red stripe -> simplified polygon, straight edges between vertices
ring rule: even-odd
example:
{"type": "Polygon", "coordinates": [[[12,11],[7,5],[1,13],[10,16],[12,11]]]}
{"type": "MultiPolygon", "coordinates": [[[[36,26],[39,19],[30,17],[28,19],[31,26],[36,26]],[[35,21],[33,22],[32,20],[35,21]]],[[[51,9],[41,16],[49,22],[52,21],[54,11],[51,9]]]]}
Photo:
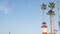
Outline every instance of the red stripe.
{"type": "Polygon", "coordinates": [[[40,28],[47,28],[47,26],[43,26],[40,28]]]}
{"type": "Polygon", "coordinates": [[[47,34],[47,32],[42,32],[42,34],[47,34]]]}

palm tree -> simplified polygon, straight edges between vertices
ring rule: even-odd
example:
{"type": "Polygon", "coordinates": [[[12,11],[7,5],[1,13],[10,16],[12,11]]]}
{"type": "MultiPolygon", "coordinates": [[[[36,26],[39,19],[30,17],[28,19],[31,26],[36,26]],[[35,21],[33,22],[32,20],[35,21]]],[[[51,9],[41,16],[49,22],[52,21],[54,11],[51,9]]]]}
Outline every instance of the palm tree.
{"type": "MultiPolygon", "coordinates": [[[[48,6],[49,6],[49,8],[51,8],[51,10],[49,10],[47,14],[50,15],[50,30],[52,34],[52,17],[53,17],[53,15],[55,15],[54,11],[52,10],[55,7],[55,4],[52,2],[50,2],[48,6]]],[[[54,24],[53,24],[54,25],[54,24]]],[[[53,27],[54,27],[54,26],[53,27]]]]}
{"type": "Polygon", "coordinates": [[[48,6],[52,9],[56,6],[55,5],[53,2],[50,2],[48,6]]]}
{"type": "Polygon", "coordinates": [[[52,34],[52,19],[53,15],[55,15],[54,11],[50,10],[49,10],[47,14],[48,15],[50,15],[50,28],[52,34]]]}
{"type": "Polygon", "coordinates": [[[43,23],[44,21],[44,11],[46,8],[46,4],[42,3],[41,9],[43,10],[42,15],[43,18],[42,19],[43,23]]]}

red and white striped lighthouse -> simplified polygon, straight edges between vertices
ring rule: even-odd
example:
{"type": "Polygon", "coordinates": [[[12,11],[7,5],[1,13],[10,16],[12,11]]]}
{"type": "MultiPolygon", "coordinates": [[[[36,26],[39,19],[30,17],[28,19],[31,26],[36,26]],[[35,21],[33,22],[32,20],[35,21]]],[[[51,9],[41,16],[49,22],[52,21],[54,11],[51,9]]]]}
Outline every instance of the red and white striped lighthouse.
{"type": "Polygon", "coordinates": [[[43,22],[41,27],[42,29],[42,34],[47,34],[47,30],[46,32],[47,27],[45,22],[43,22]]]}

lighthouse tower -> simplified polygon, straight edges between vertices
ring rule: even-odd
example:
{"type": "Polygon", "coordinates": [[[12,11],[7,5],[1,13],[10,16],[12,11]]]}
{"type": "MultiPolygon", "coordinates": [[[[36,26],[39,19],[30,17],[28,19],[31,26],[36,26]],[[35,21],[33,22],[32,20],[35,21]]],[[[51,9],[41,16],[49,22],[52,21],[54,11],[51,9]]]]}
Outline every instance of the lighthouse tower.
{"type": "Polygon", "coordinates": [[[43,22],[41,27],[42,29],[42,34],[47,34],[47,30],[46,32],[47,27],[45,22],[43,22]]]}

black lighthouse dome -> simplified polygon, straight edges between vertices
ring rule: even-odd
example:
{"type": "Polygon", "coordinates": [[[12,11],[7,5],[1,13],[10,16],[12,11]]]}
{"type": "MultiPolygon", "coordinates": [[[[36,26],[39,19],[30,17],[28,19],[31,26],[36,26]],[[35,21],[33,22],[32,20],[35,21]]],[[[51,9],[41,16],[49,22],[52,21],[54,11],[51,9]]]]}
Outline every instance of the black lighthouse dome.
{"type": "Polygon", "coordinates": [[[46,24],[46,22],[41,23],[44,24],[46,24]]]}

